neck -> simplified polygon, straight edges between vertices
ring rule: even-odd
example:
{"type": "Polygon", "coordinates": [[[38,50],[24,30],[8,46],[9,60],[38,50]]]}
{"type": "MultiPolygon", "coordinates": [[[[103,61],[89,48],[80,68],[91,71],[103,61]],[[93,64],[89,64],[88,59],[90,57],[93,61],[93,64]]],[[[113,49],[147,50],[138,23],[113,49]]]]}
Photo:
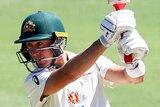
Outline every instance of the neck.
{"type": "Polygon", "coordinates": [[[66,62],[67,64],[68,59],[67,55],[64,51],[56,60],[54,64],[54,65],[63,66],[66,62]]]}

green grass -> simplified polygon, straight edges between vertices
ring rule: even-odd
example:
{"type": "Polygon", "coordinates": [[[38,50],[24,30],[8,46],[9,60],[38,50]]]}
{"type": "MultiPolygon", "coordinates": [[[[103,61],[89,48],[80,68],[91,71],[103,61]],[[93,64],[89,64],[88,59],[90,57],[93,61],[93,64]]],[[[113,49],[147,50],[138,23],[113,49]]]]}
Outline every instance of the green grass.
{"type": "MultiPolygon", "coordinates": [[[[54,12],[60,17],[64,24],[67,32],[69,33],[69,38],[68,45],[67,49],[77,53],[88,47],[93,41],[97,39],[100,34],[99,25],[102,18],[107,14],[113,10],[112,6],[107,5],[106,0],[49,0],[29,0],[25,1],[21,0],[1,0],[0,7],[0,63],[1,67],[0,68],[1,75],[0,76],[0,107],[29,107],[30,105],[29,101],[27,98],[26,92],[23,85],[23,82],[28,73],[24,66],[19,64],[15,54],[15,52],[21,47],[12,43],[19,37],[21,24],[25,17],[33,12],[40,10],[54,12]]],[[[145,60],[146,68],[147,71],[144,83],[137,85],[122,85],[112,89],[106,87],[106,93],[111,103],[112,107],[160,107],[160,91],[159,93],[160,85],[160,70],[159,72],[160,57],[158,57],[160,54],[160,47],[159,43],[160,37],[159,38],[160,24],[160,20],[159,7],[160,1],[158,0],[151,1],[147,0],[133,0],[126,8],[133,10],[137,19],[137,28],[141,34],[148,44],[150,50],[148,55],[145,60]]],[[[104,54],[116,62],[120,63],[117,52],[116,44],[109,49],[104,54]]]]}

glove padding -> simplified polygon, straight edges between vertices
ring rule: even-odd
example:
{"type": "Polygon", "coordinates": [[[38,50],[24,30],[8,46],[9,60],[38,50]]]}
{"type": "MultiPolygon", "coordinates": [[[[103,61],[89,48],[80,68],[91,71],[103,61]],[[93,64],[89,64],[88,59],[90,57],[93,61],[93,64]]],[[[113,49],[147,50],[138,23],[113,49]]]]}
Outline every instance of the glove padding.
{"type": "Polygon", "coordinates": [[[135,55],[134,60],[143,60],[144,58],[147,54],[148,50],[149,50],[147,45],[145,41],[140,35],[136,29],[133,29],[135,30],[125,32],[124,34],[123,32],[123,38],[121,39],[120,40],[118,44],[118,49],[120,50],[120,54],[122,52],[127,55],[128,55],[132,53],[136,54],[135,55]]]}
{"type": "Polygon", "coordinates": [[[129,69],[131,68],[126,67],[126,73],[132,78],[136,78],[144,75],[145,73],[145,63],[144,65],[143,61],[140,60],[135,62],[137,63],[135,68],[133,69],[129,69]]]}
{"type": "Polygon", "coordinates": [[[108,15],[106,15],[104,19],[102,21],[100,25],[100,29],[102,30],[102,34],[99,39],[103,45],[104,46],[108,48],[109,47],[119,38],[120,34],[127,31],[132,30],[135,28],[136,24],[136,22],[134,16],[134,12],[133,12],[129,10],[121,10],[113,12],[112,12],[108,15]]]}
{"type": "Polygon", "coordinates": [[[122,40],[121,38],[118,44],[118,49],[121,61],[124,63],[126,67],[130,68],[132,69],[133,67],[134,69],[137,64],[138,59],[139,60],[143,60],[147,54],[149,49],[148,48],[148,47],[145,41],[140,35],[137,30],[133,29],[135,30],[125,32],[123,35],[123,36],[122,40]],[[130,64],[126,64],[125,63],[124,58],[124,54],[127,55],[132,54],[133,60],[134,61],[130,64]]]}

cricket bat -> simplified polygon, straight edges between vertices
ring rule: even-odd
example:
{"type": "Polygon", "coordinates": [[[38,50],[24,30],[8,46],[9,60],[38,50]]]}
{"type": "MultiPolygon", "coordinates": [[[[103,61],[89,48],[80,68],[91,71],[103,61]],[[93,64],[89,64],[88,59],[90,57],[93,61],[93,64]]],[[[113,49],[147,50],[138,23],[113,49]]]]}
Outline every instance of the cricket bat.
{"type": "MultiPolygon", "coordinates": [[[[108,4],[113,5],[117,12],[117,10],[123,10],[125,8],[126,4],[130,2],[130,0],[108,0],[108,4]]],[[[125,63],[130,64],[132,64],[133,60],[133,54],[125,55],[124,53],[124,59],[125,63]]]]}

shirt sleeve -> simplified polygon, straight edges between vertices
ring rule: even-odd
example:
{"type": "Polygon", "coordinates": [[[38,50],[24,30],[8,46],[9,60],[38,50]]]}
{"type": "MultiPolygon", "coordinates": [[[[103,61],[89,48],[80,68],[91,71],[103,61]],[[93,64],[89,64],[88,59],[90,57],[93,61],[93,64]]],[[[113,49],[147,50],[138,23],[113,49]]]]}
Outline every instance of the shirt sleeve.
{"type": "Polygon", "coordinates": [[[30,100],[32,107],[39,107],[39,105],[43,105],[44,101],[45,103],[44,99],[41,103],[40,99],[42,95],[43,91],[45,87],[46,82],[51,73],[51,71],[47,70],[43,70],[43,71],[36,73],[31,73],[26,79],[24,84],[27,91],[28,96],[30,100]]]}
{"type": "Polygon", "coordinates": [[[97,65],[100,73],[103,78],[104,78],[106,73],[110,67],[116,65],[116,64],[106,57],[104,56],[100,56],[96,62],[97,65]]]}

